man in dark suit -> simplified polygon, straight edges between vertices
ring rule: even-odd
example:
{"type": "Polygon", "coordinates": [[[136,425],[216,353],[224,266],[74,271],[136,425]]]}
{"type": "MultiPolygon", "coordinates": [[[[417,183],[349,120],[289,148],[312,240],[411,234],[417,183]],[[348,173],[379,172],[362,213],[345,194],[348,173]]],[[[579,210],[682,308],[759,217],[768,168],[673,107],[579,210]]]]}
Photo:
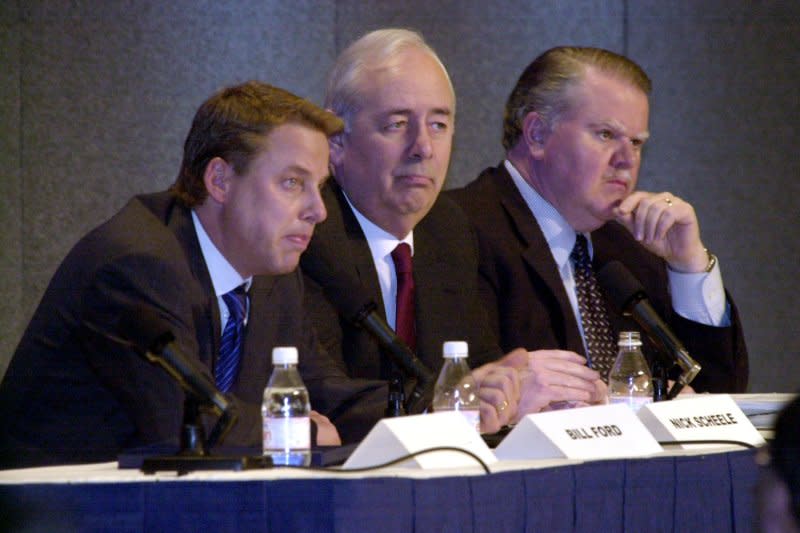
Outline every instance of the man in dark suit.
{"type": "MultiPolygon", "coordinates": [[[[296,267],[317,223],[327,215],[318,190],[328,175],[328,136],[342,129],[337,117],[290,93],[257,81],[221,90],[200,106],[186,140],[181,171],[170,191],[134,197],[119,213],[84,237],[68,255],[55,274],[14,355],[0,389],[0,410],[6,423],[0,439],[1,467],[112,460],[124,449],[155,444],[177,444],[182,424],[184,392],[167,372],[140,356],[125,337],[119,318],[144,305],[174,335],[177,348],[226,393],[237,409],[238,419],[223,443],[232,446],[259,446],[261,441],[260,403],[271,368],[270,354],[273,346],[296,345],[304,356],[316,348],[302,308],[302,279],[296,267]],[[225,377],[219,371],[223,327],[235,324],[227,292],[244,287],[242,344],[225,377]]],[[[323,441],[338,442],[335,430],[325,418],[315,414],[323,441]]]]}
{"type": "MultiPolygon", "coordinates": [[[[746,389],[748,374],[747,354],[736,309],[724,290],[718,262],[702,243],[698,221],[692,206],[672,193],[635,191],[643,143],[647,140],[650,80],[640,67],[628,59],[604,50],[560,47],[544,53],[528,66],[510,95],[505,113],[503,142],[508,159],[498,167],[485,170],[472,184],[449,194],[462,205],[479,236],[481,292],[502,347],[521,346],[532,351],[529,378],[548,382],[552,396],[540,395],[535,402],[521,401],[524,407],[533,410],[576,400],[575,386],[580,384],[579,371],[587,351],[572,257],[578,241],[585,237],[595,271],[611,260],[620,261],[641,281],[657,311],[665,318],[703,369],[692,384],[697,391],[740,392],[746,389]]],[[[618,331],[640,328],[601,300],[599,306],[610,320],[609,343],[618,331]]],[[[645,346],[651,360],[654,346],[645,346]]]]}
{"type": "Polygon", "coordinates": [[[345,442],[359,441],[382,416],[387,405],[387,383],[397,370],[375,340],[337,313],[337,302],[329,301],[323,291],[333,282],[325,265],[336,265],[343,274],[360,282],[362,291],[377,304],[377,312],[412,346],[423,363],[435,372],[442,366],[442,343],[449,340],[466,340],[469,344],[469,360],[480,389],[482,429],[491,432],[517,417],[518,378],[512,363],[515,357],[528,357],[521,349],[501,360],[504,356],[490,330],[477,293],[477,257],[474,240],[461,210],[451,201],[439,197],[449,163],[455,111],[454,91],[442,63],[417,33],[392,29],[370,32],[347,48],[339,57],[329,78],[326,106],[345,120],[345,132],[330,139],[334,181],[323,192],[330,218],[320,226],[300,264],[307,276],[307,294],[312,300],[315,327],[334,364],[324,366],[330,373],[317,374],[301,367],[304,380],[310,385],[320,382],[339,383],[338,393],[311,400],[335,422],[345,442]],[[394,255],[404,248],[411,250],[414,288],[413,320],[399,310],[398,293],[403,294],[394,255]]]}

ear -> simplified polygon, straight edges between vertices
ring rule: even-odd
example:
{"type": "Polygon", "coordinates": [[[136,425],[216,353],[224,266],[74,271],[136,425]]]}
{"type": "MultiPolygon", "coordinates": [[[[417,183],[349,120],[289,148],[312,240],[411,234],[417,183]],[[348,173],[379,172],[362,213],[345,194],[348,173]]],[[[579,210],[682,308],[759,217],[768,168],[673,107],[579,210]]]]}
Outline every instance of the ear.
{"type": "Polygon", "coordinates": [[[339,166],[343,162],[344,156],[344,150],[345,136],[344,132],[340,132],[329,137],[330,162],[333,167],[339,166]]]}
{"type": "Polygon", "coordinates": [[[550,134],[550,129],[549,125],[539,113],[535,112],[530,112],[525,116],[522,126],[522,137],[530,153],[536,158],[540,157],[543,152],[545,144],[550,134]]]}
{"type": "Polygon", "coordinates": [[[214,157],[207,165],[204,174],[204,183],[207,191],[210,198],[219,203],[225,203],[233,172],[232,167],[223,159],[219,157],[214,157]]]}

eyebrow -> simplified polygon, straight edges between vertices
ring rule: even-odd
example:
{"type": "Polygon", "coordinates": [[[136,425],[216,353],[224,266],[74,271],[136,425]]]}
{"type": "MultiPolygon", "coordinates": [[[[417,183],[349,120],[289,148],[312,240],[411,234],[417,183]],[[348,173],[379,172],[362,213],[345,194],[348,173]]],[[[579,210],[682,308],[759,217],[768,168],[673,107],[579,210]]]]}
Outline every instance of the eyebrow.
{"type": "Polygon", "coordinates": [[[620,132],[629,137],[641,140],[647,140],[650,136],[650,132],[646,130],[637,134],[629,135],[626,127],[620,122],[614,119],[610,119],[592,123],[590,123],[590,127],[595,128],[605,126],[620,132]]]}
{"type": "Polygon", "coordinates": [[[285,167],[283,172],[295,172],[306,176],[311,174],[310,170],[300,165],[292,164],[286,167],[285,167]]]}
{"type": "Polygon", "coordinates": [[[451,109],[447,108],[435,108],[432,110],[434,114],[438,114],[443,115],[450,116],[453,114],[451,109]]]}
{"type": "MultiPolygon", "coordinates": [[[[399,109],[393,109],[387,110],[384,114],[388,116],[395,115],[401,115],[406,116],[415,114],[411,109],[405,108],[399,109]]],[[[437,107],[430,110],[430,114],[440,115],[451,116],[454,114],[449,108],[437,107]]]]}

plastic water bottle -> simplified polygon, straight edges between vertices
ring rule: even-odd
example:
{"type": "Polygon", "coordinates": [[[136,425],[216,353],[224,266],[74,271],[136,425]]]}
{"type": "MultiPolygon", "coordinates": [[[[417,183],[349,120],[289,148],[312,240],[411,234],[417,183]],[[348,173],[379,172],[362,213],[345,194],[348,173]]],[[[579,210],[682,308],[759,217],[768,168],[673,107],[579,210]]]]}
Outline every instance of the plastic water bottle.
{"type": "Polygon", "coordinates": [[[306,466],[310,464],[310,406],[307,390],[297,370],[298,354],[296,347],[275,347],[272,352],[273,372],[264,391],[262,404],[263,454],[271,457],[275,465],[287,465],[306,466]]]}
{"type": "Polygon", "coordinates": [[[608,377],[608,390],[610,403],[624,403],[636,412],[645,404],[652,402],[653,398],[652,379],[651,373],[646,360],[641,350],[642,344],[639,331],[624,331],[619,334],[618,346],[619,350],[617,357],[608,377]]]}
{"type": "Polygon", "coordinates": [[[468,346],[465,341],[448,341],[443,344],[443,356],[445,360],[434,388],[433,410],[437,412],[442,411],[457,411],[461,412],[469,424],[480,433],[480,400],[478,396],[477,385],[467,364],[468,346]]]}

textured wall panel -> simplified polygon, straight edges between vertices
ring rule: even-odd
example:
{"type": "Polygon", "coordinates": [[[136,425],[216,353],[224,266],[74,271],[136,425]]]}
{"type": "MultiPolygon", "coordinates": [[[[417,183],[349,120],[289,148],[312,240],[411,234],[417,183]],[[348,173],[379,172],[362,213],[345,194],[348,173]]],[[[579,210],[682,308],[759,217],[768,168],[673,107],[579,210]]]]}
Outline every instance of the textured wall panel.
{"type": "Polygon", "coordinates": [[[324,74],[333,56],[333,5],[328,2],[287,2],[241,1],[228,8],[217,2],[180,1],[170,2],[32,2],[26,6],[23,48],[23,186],[28,200],[24,222],[26,293],[26,311],[31,313],[59,261],[81,235],[116,211],[132,194],[166,188],[173,180],[181,160],[182,144],[196,107],[219,87],[257,77],[316,99],[322,95],[324,74]]]}
{"type": "Polygon", "coordinates": [[[800,228],[800,162],[798,158],[800,102],[796,95],[800,71],[800,4],[793,2],[669,2],[652,1],[632,2],[629,41],[632,55],[639,57],[655,82],[651,123],[653,137],[647,149],[641,185],[654,190],[671,190],[693,202],[698,212],[705,243],[720,256],[726,287],[733,292],[742,316],[751,357],[751,390],[797,390],[800,386],[800,339],[797,327],[800,268],[800,228]]]}
{"type": "Polygon", "coordinates": [[[27,317],[21,312],[23,276],[21,224],[23,208],[20,168],[20,26],[18,22],[17,1],[9,1],[0,6],[0,100],[0,167],[0,248],[0,326],[0,377],[4,373],[8,359],[24,326],[27,317]]]}

